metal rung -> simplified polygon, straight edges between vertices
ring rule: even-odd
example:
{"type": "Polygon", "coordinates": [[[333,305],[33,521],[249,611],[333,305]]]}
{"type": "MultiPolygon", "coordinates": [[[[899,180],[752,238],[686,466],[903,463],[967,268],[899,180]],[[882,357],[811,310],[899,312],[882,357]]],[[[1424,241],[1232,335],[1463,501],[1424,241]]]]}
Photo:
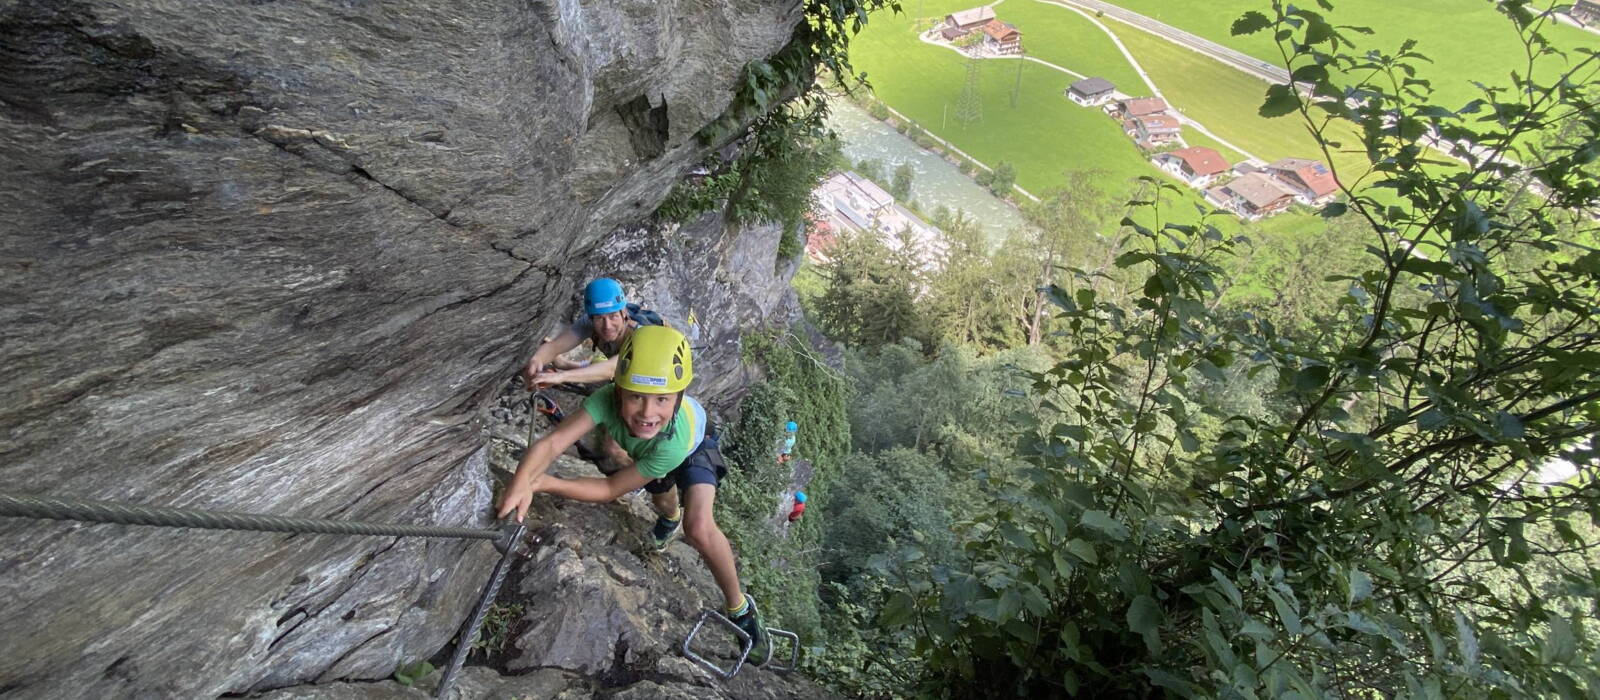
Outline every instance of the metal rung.
{"type": "Polygon", "coordinates": [[[767,630],[770,637],[781,637],[789,639],[791,644],[790,662],[786,665],[779,664],[774,660],[777,658],[775,644],[771,644],[771,660],[762,668],[781,673],[786,673],[792,671],[797,667],[800,648],[800,642],[796,634],[785,630],[768,627],[767,630]]]}
{"type": "Polygon", "coordinates": [[[733,678],[742,668],[753,646],[753,639],[733,622],[718,612],[708,609],[703,611],[682,645],[682,653],[693,662],[714,673],[724,680],[733,678]],[[714,619],[732,631],[741,642],[741,652],[736,662],[731,669],[725,670],[709,660],[695,653],[691,648],[691,643],[708,619],[714,619]]]}

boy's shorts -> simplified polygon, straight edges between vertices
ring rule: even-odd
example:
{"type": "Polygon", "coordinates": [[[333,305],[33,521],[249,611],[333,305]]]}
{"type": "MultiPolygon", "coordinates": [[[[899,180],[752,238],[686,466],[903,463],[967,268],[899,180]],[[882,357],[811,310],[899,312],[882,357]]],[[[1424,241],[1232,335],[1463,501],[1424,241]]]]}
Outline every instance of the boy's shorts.
{"type": "Polygon", "coordinates": [[[647,492],[654,494],[664,493],[675,487],[683,494],[691,485],[705,483],[716,487],[726,475],[726,468],[716,436],[708,434],[697,449],[676,468],[665,476],[651,481],[644,487],[647,492]]]}

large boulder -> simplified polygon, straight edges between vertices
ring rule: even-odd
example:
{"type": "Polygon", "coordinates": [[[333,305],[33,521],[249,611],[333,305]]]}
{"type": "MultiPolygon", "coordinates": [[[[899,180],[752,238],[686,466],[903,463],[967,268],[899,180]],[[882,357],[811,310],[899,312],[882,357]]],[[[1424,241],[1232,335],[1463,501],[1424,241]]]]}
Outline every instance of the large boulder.
{"type": "MultiPolygon", "coordinates": [[[[204,0],[0,0],[0,374],[0,490],[311,516],[485,526],[491,496],[478,417],[536,342],[536,330],[571,317],[571,294],[593,267],[597,247],[650,212],[705,147],[693,135],[727,109],[744,65],[781,49],[799,18],[798,0],[602,0],[407,2],[221,3],[204,0]]],[[[9,697],[198,697],[319,681],[387,677],[399,663],[431,655],[451,638],[494,558],[490,546],[460,541],[228,533],[5,520],[0,536],[0,605],[8,621],[0,642],[0,692],[9,697]]],[[[721,268],[740,255],[771,260],[771,251],[728,251],[707,263],[721,268]]]]}

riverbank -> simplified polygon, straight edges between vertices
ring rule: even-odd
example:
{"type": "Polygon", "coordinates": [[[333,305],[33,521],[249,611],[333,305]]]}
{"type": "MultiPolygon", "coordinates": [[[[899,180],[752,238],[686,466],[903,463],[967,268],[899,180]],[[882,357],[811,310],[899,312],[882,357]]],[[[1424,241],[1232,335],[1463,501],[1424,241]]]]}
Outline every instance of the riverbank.
{"type": "Polygon", "coordinates": [[[997,245],[1015,230],[1028,227],[1028,223],[1015,205],[995,196],[943,157],[923,148],[888,124],[878,120],[847,99],[840,98],[830,101],[829,127],[839,134],[845,156],[853,163],[869,160],[879,161],[885,174],[891,173],[902,163],[909,164],[914,173],[911,198],[923,212],[930,214],[940,206],[963,211],[983,229],[992,244],[997,245]]]}

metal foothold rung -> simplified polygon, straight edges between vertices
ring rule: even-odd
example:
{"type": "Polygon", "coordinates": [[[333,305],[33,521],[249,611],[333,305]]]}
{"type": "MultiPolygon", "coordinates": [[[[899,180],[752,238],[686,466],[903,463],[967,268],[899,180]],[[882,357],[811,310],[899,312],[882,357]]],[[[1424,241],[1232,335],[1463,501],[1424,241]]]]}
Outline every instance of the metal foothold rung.
{"type": "Polygon", "coordinates": [[[683,643],[681,651],[687,658],[725,680],[730,679],[739,673],[753,647],[753,640],[733,622],[718,612],[709,609],[703,611],[683,643]],[[708,619],[714,619],[732,631],[741,642],[741,653],[732,668],[726,670],[691,650],[691,643],[708,619]]]}
{"type": "Polygon", "coordinates": [[[776,628],[768,627],[767,631],[770,637],[782,637],[790,640],[791,648],[790,659],[787,664],[780,664],[775,661],[777,656],[774,644],[767,664],[763,666],[764,669],[780,673],[786,673],[792,671],[797,667],[800,649],[799,637],[794,633],[776,628]]]}

